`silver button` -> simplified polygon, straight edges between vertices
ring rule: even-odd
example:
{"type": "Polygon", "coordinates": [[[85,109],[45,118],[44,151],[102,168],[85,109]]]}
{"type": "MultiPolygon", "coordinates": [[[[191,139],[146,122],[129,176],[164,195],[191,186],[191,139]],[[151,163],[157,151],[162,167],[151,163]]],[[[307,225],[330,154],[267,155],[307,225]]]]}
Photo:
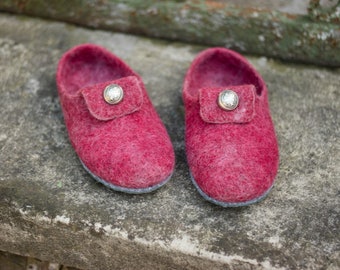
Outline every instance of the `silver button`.
{"type": "Polygon", "coordinates": [[[239,102],[239,98],[237,94],[233,91],[231,90],[223,90],[219,95],[218,99],[218,103],[221,108],[225,110],[233,110],[237,107],[239,102]]]}
{"type": "Polygon", "coordinates": [[[115,84],[111,84],[106,87],[103,93],[103,96],[105,101],[110,104],[116,104],[120,102],[123,98],[124,94],[123,90],[119,85],[115,84]]]}

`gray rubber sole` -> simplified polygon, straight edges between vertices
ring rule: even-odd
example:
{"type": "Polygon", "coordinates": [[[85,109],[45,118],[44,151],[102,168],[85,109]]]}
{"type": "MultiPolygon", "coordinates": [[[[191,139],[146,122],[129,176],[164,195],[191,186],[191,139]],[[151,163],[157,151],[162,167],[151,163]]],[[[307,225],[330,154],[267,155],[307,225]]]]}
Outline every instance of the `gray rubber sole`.
{"type": "Polygon", "coordinates": [[[118,185],[111,184],[102,179],[90,171],[84,163],[83,163],[81,159],[80,161],[85,170],[97,181],[109,188],[113,190],[130,194],[140,194],[149,193],[156,190],[167,183],[170,179],[172,175],[172,174],[167,178],[163,181],[156,185],[150,187],[144,188],[139,188],[133,189],[135,188],[128,188],[117,186],[118,185]]]}
{"type": "Polygon", "coordinates": [[[208,201],[214,204],[224,207],[240,207],[250,205],[258,202],[262,200],[266,197],[273,187],[273,185],[262,195],[254,199],[247,201],[243,202],[235,203],[230,202],[230,203],[225,202],[214,199],[209,196],[204,192],[201,189],[196,182],[191,172],[190,173],[190,174],[192,182],[202,197],[208,201]]]}

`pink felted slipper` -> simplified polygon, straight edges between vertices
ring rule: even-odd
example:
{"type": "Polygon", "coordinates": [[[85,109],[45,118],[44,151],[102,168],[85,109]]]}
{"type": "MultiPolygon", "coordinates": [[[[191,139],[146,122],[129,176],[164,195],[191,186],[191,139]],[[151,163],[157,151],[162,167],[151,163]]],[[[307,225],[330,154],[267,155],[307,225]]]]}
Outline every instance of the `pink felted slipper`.
{"type": "Polygon", "coordinates": [[[95,45],[85,44],[73,48],[64,54],[59,63],[57,73],[57,83],[60,101],[66,125],[71,143],[80,159],[83,166],[95,179],[112,189],[129,193],[145,193],[155,190],[167,182],[171,177],[174,167],[174,152],[171,142],[164,126],[150,101],[141,77],[120,59],[103,48],[95,45]]]}
{"type": "Polygon", "coordinates": [[[222,48],[211,48],[200,53],[193,62],[186,75],[184,84],[183,97],[186,113],[185,118],[186,130],[185,134],[187,158],[193,182],[201,195],[210,202],[226,207],[244,206],[258,201],[265,197],[272,187],[278,168],[278,162],[279,158],[277,141],[272,121],[270,115],[266,85],[261,77],[245,58],[233,51],[222,48]]]}

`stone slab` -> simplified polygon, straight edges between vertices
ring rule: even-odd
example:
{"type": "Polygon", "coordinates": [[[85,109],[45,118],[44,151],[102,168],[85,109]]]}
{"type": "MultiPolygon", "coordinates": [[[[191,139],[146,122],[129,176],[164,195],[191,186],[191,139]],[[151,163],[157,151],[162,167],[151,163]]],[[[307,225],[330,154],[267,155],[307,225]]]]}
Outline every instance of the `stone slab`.
{"type": "Polygon", "coordinates": [[[145,0],[141,1],[133,0],[122,1],[118,0],[80,0],[74,1],[46,0],[1,0],[0,5],[0,11],[5,11],[72,23],[96,29],[101,29],[165,39],[200,44],[208,46],[219,46],[231,48],[240,52],[266,56],[286,60],[336,67],[340,67],[340,16],[340,2],[332,0],[279,0],[274,1],[254,0],[180,0],[163,1],[145,0]]]}
{"type": "Polygon", "coordinates": [[[64,266],[57,263],[45,262],[35,258],[26,257],[1,251],[0,252],[0,270],[81,270],[75,268],[64,266]]]}
{"type": "Polygon", "coordinates": [[[0,14],[0,246],[0,250],[84,269],[339,269],[339,227],[340,153],[339,148],[340,70],[301,65],[287,64],[262,57],[247,56],[263,76],[268,85],[271,109],[279,140],[281,161],[275,188],[262,203],[237,209],[224,209],[204,201],[190,182],[184,147],[184,114],[181,91],[184,74],[196,54],[205,47],[80,28],[66,24],[23,17],[0,14]],[[68,140],[58,99],[55,82],[55,71],[58,60],[65,51],[74,45],[88,42],[95,43],[106,47],[123,59],[143,76],[151,98],[168,130],[174,145],[177,162],[176,171],[171,181],[157,192],[145,195],[128,195],[112,191],[97,183],[84,171],[68,140]]]}

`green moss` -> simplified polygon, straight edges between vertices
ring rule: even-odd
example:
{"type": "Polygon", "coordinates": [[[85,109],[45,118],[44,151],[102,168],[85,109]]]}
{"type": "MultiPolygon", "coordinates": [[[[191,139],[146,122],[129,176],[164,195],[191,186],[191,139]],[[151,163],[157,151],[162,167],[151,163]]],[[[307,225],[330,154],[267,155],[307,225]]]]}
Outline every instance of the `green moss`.
{"type": "Polygon", "coordinates": [[[72,1],[62,0],[45,1],[41,0],[13,1],[5,0],[0,3],[0,9],[69,22],[94,28],[138,34],[160,38],[183,41],[212,46],[226,46],[247,53],[262,55],[294,61],[313,63],[332,66],[340,66],[340,42],[339,25],[335,23],[324,23],[324,20],[318,21],[311,14],[316,11],[329,14],[329,10],[313,7],[314,11],[307,16],[289,15],[275,11],[270,12],[247,8],[239,8],[219,2],[198,0],[183,1],[129,0],[122,1],[112,0],[76,0],[72,1]]]}

